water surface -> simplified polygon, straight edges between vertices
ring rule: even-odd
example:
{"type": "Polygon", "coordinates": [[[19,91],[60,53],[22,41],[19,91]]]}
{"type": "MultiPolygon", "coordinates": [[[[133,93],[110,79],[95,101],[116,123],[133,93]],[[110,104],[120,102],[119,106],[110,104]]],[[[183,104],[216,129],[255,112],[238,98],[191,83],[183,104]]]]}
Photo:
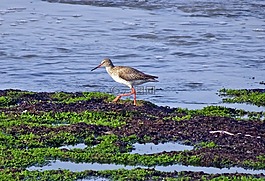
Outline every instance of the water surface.
{"type": "Polygon", "coordinates": [[[265,88],[260,82],[264,81],[265,59],[265,2],[260,0],[246,1],[235,0],[229,3],[223,0],[153,1],[114,1],[108,0],[88,1],[84,0],[76,1],[72,0],[62,1],[67,3],[60,3],[56,0],[43,1],[39,0],[31,1],[2,0],[0,10],[0,50],[1,76],[0,89],[14,88],[35,91],[97,91],[117,93],[130,90],[128,88],[115,82],[109,77],[104,69],[91,72],[92,68],[99,64],[104,57],[110,57],[116,65],[125,65],[132,66],[147,73],[159,76],[159,82],[146,84],[138,89],[155,87],[155,92],[143,92],[139,94],[138,98],[151,101],[159,105],[167,105],[175,107],[199,108],[209,105],[221,104],[221,98],[216,95],[217,90],[223,88],[265,88]]]}
{"type": "Polygon", "coordinates": [[[134,154],[152,154],[164,152],[176,151],[180,151],[191,150],[195,147],[191,146],[185,145],[175,142],[168,142],[166,143],[158,143],[160,144],[149,143],[141,144],[137,143],[133,144],[133,149],[131,153],[134,154]]]}
{"type": "Polygon", "coordinates": [[[88,163],[80,163],[66,162],[57,160],[52,162],[48,165],[41,167],[32,166],[28,168],[27,169],[31,171],[36,170],[42,171],[49,170],[60,170],[64,169],[72,171],[76,171],[93,170],[97,171],[106,170],[127,169],[129,170],[137,168],[154,168],[155,170],[169,172],[178,171],[176,172],[187,171],[199,172],[203,171],[204,173],[213,174],[232,173],[236,173],[257,174],[261,174],[261,173],[265,174],[265,170],[259,170],[245,169],[240,167],[222,168],[223,169],[212,167],[188,166],[178,164],[167,166],[157,166],[153,167],[137,166],[129,166],[113,164],[88,163]]]}

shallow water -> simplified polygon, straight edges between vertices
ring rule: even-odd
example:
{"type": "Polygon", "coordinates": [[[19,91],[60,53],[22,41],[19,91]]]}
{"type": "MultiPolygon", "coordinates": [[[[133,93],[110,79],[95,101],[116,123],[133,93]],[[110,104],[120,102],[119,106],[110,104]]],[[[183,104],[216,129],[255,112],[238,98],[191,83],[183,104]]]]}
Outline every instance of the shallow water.
{"type": "Polygon", "coordinates": [[[68,3],[52,3],[40,0],[30,1],[2,0],[0,8],[0,50],[1,76],[0,89],[6,89],[13,88],[36,91],[99,91],[116,93],[128,91],[127,87],[115,83],[107,74],[103,68],[91,73],[92,68],[99,64],[104,57],[110,57],[115,64],[132,66],[145,72],[159,77],[159,82],[146,84],[139,87],[139,98],[151,101],[159,105],[166,105],[174,107],[200,108],[209,105],[221,104],[221,98],[216,95],[218,88],[265,88],[260,82],[264,81],[265,59],[265,2],[260,0],[246,1],[236,0],[230,3],[221,0],[155,1],[105,1],[67,0],[68,3]],[[156,87],[154,92],[146,91],[151,87],[156,87]]]}
{"type": "Polygon", "coordinates": [[[110,179],[97,177],[88,177],[88,178],[75,180],[78,181],[110,181],[110,179]]]}
{"type": "Polygon", "coordinates": [[[254,174],[258,174],[262,173],[265,174],[265,170],[256,170],[246,169],[239,167],[223,168],[221,169],[213,167],[207,167],[191,166],[187,166],[178,164],[167,166],[143,167],[145,166],[130,166],[111,164],[88,163],[80,163],[66,162],[57,160],[53,162],[52,162],[48,165],[47,166],[39,167],[32,166],[28,168],[27,169],[31,171],[34,170],[39,170],[39,171],[64,169],[72,171],[76,171],[93,170],[97,171],[104,170],[126,169],[130,169],[129,170],[137,168],[153,168],[159,171],[163,171],[167,172],[178,171],[178,172],[183,171],[191,171],[198,172],[203,171],[204,173],[215,174],[220,173],[218,174],[225,173],[239,173],[254,174]]]}
{"type": "MultiPolygon", "coordinates": [[[[131,146],[133,146],[133,150],[129,153],[136,154],[151,154],[163,152],[178,151],[191,150],[195,147],[191,146],[185,145],[179,143],[173,142],[169,142],[165,143],[158,143],[160,144],[148,143],[142,144],[136,143],[131,146]]],[[[70,145],[65,145],[58,148],[61,149],[69,149],[67,150],[76,149],[84,149],[88,146],[87,145],[83,143],[78,143],[80,144],[70,145]]]]}
{"type": "Polygon", "coordinates": [[[67,145],[59,147],[59,149],[70,149],[68,150],[75,149],[84,149],[88,146],[83,143],[78,143],[80,144],[72,145],[67,145]]]}
{"type": "Polygon", "coordinates": [[[191,150],[195,147],[191,146],[185,145],[174,142],[169,142],[167,143],[160,143],[156,145],[157,144],[151,143],[141,144],[137,143],[133,144],[133,149],[131,153],[134,154],[151,154],[163,152],[178,151],[191,150]]]}

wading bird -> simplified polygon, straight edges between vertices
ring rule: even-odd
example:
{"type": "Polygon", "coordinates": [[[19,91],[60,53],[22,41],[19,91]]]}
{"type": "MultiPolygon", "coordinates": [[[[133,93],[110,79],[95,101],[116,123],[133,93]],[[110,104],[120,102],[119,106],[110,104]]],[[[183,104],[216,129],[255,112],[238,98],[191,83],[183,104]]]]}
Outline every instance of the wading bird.
{"type": "Polygon", "coordinates": [[[131,90],[131,92],[129,93],[121,94],[116,97],[113,101],[113,102],[117,102],[121,97],[126,96],[134,95],[134,105],[137,105],[136,100],[136,91],[134,87],[134,86],[144,84],[142,83],[151,82],[158,82],[158,80],[155,80],[159,77],[146,74],[138,70],[128,66],[114,66],[112,62],[109,58],[105,58],[99,65],[91,70],[92,71],[96,69],[101,67],[105,67],[108,73],[116,82],[127,85],[131,90]]]}

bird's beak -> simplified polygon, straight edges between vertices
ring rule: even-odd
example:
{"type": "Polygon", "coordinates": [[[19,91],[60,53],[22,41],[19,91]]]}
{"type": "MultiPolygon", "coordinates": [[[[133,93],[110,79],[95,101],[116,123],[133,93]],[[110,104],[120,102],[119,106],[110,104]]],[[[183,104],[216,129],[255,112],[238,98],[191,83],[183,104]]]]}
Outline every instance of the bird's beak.
{"type": "Polygon", "coordinates": [[[101,64],[96,67],[90,70],[92,71],[96,69],[101,67],[103,65],[101,64]]]}

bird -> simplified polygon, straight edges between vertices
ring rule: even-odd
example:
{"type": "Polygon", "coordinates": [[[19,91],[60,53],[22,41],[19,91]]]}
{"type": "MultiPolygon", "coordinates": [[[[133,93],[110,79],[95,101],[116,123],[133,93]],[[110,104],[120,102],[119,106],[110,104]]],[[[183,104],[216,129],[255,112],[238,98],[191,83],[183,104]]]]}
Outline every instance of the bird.
{"type": "Polygon", "coordinates": [[[112,78],[114,80],[119,83],[126,85],[131,89],[131,92],[117,95],[117,96],[113,101],[113,102],[117,102],[120,98],[124,96],[128,96],[133,95],[134,97],[134,105],[137,106],[136,95],[136,91],[134,87],[134,86],[149,82],[158,82],[158,80],[155,80],[159,77],[147,74],[146,74],[134,68],[127,66],[115,66],[109,58],[104,58],[98,66],[90,70],[93,71],[98,68],[103,67],[105,67],[107,72],[112,78]]]}

